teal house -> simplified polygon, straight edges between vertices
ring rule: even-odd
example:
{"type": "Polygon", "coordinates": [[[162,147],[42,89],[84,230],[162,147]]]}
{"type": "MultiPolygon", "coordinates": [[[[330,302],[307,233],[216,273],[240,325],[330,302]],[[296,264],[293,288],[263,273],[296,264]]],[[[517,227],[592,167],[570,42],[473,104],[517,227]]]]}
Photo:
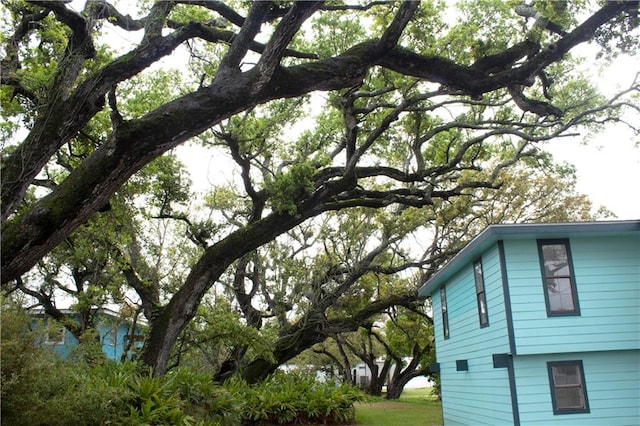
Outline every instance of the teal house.
{"type": "Polygon", "coordinates": [[[640,220],[549,224],[490,225],[419,289],[420,296],[431,298],[435,331],[437,364],[431,369],[440,371],[444,425],[640,425],[640,220]]]}
{"type": "MultiPolygon", "coordinates": [[[[116,311],[100,307],[95,314],[95,325],[104,354],[110,359],[120,361],[125,353],[127,358],[131,358],[133,352],[137,349],[142,347],[144,340],[144,328],[147,322],[141,319],[134,325],[131,321],[123,319],[116,311]]],[[[67,329],[44,314],[42,309],[31,310],[32,316],[42,319],[46,329],[43,339],[43,345],[48,346],[64,358],[68,357],[79,344],[75,336],[67,329]]],[[[63,313],[73,318],[77,313],[64,309],[63,313]]]]}

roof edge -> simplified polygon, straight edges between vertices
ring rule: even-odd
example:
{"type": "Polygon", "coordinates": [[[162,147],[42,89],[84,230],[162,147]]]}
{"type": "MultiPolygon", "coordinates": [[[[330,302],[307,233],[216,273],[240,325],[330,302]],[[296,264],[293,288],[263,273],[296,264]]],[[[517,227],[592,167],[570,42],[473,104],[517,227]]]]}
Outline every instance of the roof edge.
{"type": "Polygon", "coordinates": [[[479,255],[478,251],[482,250],[487,246],[505,237],[522,235],[543,236],[549,234],[603,233],[640,232],[640,219],[634,220],[604,221],[550,223],[501,224],[489,225],[464,247],[448,262],[419,288],[418,293],[419,297],[425,298],[442,285],[442,283],[456,273],[462,265],[471,260],[470,258],[479,255]]]}
{"type": "MultiPolygon", "coordinates": [[[[131,318],[124,317],[118,312],[114,310],[109,308],[102,307],[95,309],[97,314],[101,314],[112,318],[119,319],[129,322],[132,322],[131,318]]],[[[29,315],[36,316],[47,315],[46,310],[42,307],[34,307],[26,309],[26,311],[29,315]]],[[[78,311],[68,308],[57,309],[64,315],[69,315],[78,314],[78,311]]],[[[143,315],[137,319],[137,323],[144,326],[148,325],[146,319],[143,315]]]]}

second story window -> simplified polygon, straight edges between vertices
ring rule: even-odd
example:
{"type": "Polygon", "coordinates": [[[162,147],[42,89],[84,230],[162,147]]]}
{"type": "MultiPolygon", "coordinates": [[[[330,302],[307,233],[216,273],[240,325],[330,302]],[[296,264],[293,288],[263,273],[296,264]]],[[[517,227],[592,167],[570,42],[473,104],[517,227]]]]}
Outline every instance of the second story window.
{"type": "Polygon", "coordinates": [[[447,306],[446,291],[445,287],[440,288],[440,299],[441,303],[442,319],[444,339],[449,339],[449,326],[447,306]]]}
{"type": "Polygon", "coordinates": [[[479,319],[480,327],[484,327],[488,326],[488,317],[486,300],[485,287],[482,263],[481,259],[477,259],[474,263],[473,267],[474,269],[474,275],[478,309],[479,315],[479,319]]]}
{"type": "Polygon", "coordinates": [[[578,315],[580,314],[570,250],[568,240],[539,240],[538,244],[542,275],[543,275],[545,299],[547,308],[547,312],[549,316],[571,315],[578,315]]]}

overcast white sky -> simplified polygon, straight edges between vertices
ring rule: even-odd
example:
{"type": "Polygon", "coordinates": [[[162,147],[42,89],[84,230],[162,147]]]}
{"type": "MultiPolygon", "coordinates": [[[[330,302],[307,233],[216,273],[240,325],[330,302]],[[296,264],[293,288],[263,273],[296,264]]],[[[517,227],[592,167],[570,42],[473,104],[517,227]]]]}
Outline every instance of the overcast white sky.
{"type": "MultiPolygon", "coordinates": [[[[577,191],[588,195],[595,205],[603,205],[616,214],[618,219],[640,219],[640,139],[626,125],[619,124],[609,127],[602,133],[592,138],[585,144],[581,138],[567,139],[559,139],[551,142],[547,148],[558,161],[562,161],[575,165],[577,170],[577,191]]],[[[630,87],[640,69],[640,61],[638,57],[634,58],[625,57],[620,59],[605,73],[599,76],[594,70],[594,76],[600,89],[609,96],[620,90],[630,87]]],[[[627,120],[640,128],[640,113],[626,115],[627,120]]],[[[584,49],[590,49],[585,44],[584,49]]]]}
{"type": "Polygon", "coordinates": [[[618,219],[640,219],[640,147],[635,147],[629,135],[615,129],[606,132],[587,145],[583,145],[578,141],[556,140],[549,149],[557,160],[567,162],[576,166],[578,179],[577,186],[578,191],[588,195],[595,205],[603,205],[616,214],[618,219]]]}

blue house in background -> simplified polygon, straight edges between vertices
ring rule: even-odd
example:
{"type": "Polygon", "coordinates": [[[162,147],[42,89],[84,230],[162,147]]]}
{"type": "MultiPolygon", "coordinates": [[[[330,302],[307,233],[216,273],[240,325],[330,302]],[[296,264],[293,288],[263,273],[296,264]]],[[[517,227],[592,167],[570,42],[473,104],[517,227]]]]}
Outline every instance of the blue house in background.
{"type": "Polygon", "coordinates": [[[640,425],[640,220],[626,221],[547,224],[495,225],[487,228],[420,288],[420,297],[431,297],[436,338],[436,368],[440,370],[443,414],[445,425],[640,425]]]}
{"type": "MultiPolygon", "coordinates": [[[[142,347],[144,340],[144,328],[147,322],[139,319],[134,329],[130,320],[125,320],[115,311],[101,307],[96,313],[95,323],[103,351],[108,358],[119,362],[124,352],[129,345],[131,350],[142,347]]],[[[47,329],[44,338],[44,345],[51,346],[55,352],[65,358],[80,344],[71,332],[51,318],[45,315],[43,309],[31,310],[31,314],[36,317],[42,318],[47,329]]],[[[62,309],[63,313],[72,317],[77,314],[70,310],[62,309]]]]}

